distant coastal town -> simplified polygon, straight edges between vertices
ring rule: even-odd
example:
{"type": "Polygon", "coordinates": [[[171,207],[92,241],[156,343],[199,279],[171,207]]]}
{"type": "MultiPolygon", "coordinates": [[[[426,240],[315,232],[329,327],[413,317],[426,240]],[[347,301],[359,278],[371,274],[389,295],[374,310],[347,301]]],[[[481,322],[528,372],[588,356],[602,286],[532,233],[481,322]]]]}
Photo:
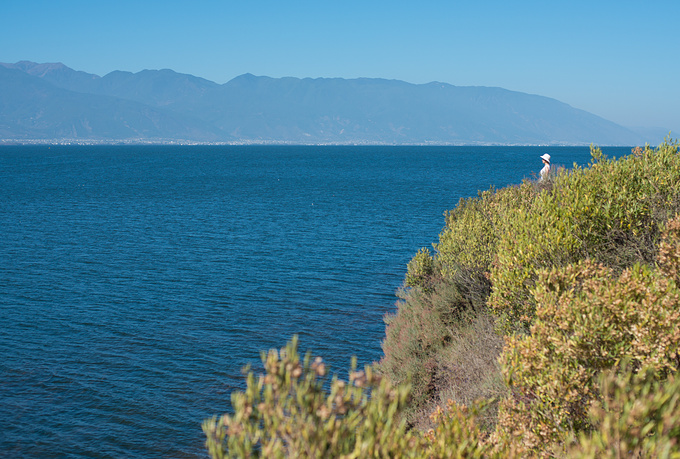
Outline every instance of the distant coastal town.
{"type": "Polygon", "coordinates": [[[80,145],[84,146],[101,145],[168,145],[186,146],[199,145],[228,146],[251,145],[274,146],[278,145],[303,146],[458,146],[502,146],[506,147],[521,146],[566,146],[587,146],[590,144],[561,142],[534,144],[520,143],[514,144],[508,143],[470,142],[461,143],[445,142],[396,143],[367,141],[341,142],[314,142],[306,143],[295,141],[255,140],[244,140],[224,142],[214,142],[174,139],[149,139],[145,138],[127,139],[94,139],[62,138],[60,139],[0,139],[0,146],[7,145],[52,145],[75,146],[80,145]]]}

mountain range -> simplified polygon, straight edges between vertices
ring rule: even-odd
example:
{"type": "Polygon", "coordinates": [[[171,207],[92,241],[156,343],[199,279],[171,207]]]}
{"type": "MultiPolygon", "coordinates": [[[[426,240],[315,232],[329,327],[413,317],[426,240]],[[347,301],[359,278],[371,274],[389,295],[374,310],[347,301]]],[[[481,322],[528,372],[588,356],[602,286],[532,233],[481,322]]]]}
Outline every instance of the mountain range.
{"type": "Polygon", "coordinates": [[[341,144],[418,144],[589,145],[639,145],[648,140],[629,129],[551,98],[492,87],[462,87],[443,83],[413,84],[396,80],[360,78],[274,78],[244,74],[222,84],[170,70],[146,70],[136,73],[114,71],[102,77],[72,69],[60,63],[41,64],[23,61],[12,64],[0,63],[0,139],[20,142],[25,141],[68,139],[82,141],[242,143],[341,144]]]}

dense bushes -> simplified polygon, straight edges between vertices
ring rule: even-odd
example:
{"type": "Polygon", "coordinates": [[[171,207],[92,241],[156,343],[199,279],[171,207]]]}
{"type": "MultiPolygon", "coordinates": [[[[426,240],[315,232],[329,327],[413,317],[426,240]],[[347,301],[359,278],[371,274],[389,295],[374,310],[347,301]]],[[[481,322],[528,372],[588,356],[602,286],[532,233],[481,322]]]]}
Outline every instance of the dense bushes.
{"type": "Polygon", "coordinates": [[[631,155],[615,160],[606,158],[598,148],[592,148],[593,166],[558,173],[547,183],[524,182],[519,185],[480,193],[478,197],[461,200],[456,208],[446,214],[446,225],[440,236],[432,257],[426,249],[419,251],[409,265],[397,313],[386,318],[387,327],[381,366],[394,382],[412,380],[416,404],[433,397],[432,382],[436,376],[431,369],[438,367],[437,356],[451,341],[451,318],[462,309],[490,309],[502,334],[528,333],[534,318],[536,303],[531,291],[537,280],[539,271],[592,258],[619,273],[636,262],[648,264],[652,262],[663,224],[680,210],[680,161],[677,144],[667,140],[658,148],[636,148],[631,155]]]}
{"type": "Polygon", "coordinates": [[[278,457],[314,457],[318,458],[333,457],[359,458],[372,457],[407,457],[416,455],[415,444],[418,440],[414,433],[408,433],[400,414],[406,404],[409,391],[408,386],[395,387],[368,367],[363,371],[351,370],[349,383],[334,377],[329,390],[325,388],[327,369],[319,357],[312,362],[308,353],[302,362],[297,351],[297,338],[279,352],[272,350],[262,357],[266,373],[256,378],[252,371],[248,374],[246,391],[232,393],[233,415],[224,415],[204,422],[203,429],[207,437],[207,448],[213,458],[278,457]]]}
{"type": "Polygon", "coordinates": [[[498,428],[502,432],[513,431],[517,441],[527,450],[539,451],[546,445],[563,442],[570,433],[593,430],[587,411],[600,399],[594,383],[601,372],[618,368],[621,362],[628,362],[633,372],[642,367],[649,369],[657,380],[680,371],[680,279],[676,276],[680,254],[680,218],[669,223],[668,234],[661,247],[660,266],[653,268],[637,264],[617,276],[609,268],[587,261],[541,273],[534,294],[537,303],[536,318],[529,335],[510,337],[502,359],[504,372],[511,394],[501,405],[498,428]]]}
{"type": "MultiPolygon", "coordinates": [[[[680,162],[677,144],[668,140],[656,149],[636,148],[631,155],[616,160],[606,158],[598,148],[590,148],[593,159],[591,167],[577,168],[554,175],[548,185],[525,181],[521,185],[483,192],[476,198],[462,199],[456,208],[446,214],[446,225],[434,247],[436,252],[426,272],[430,277],[450,278],[462,272],[488,273],[493,288],[489,302],[500,321],[499,325],[505,333],[526,332],[533,319],[535,304],[530,292],[539,270],[592,258],[620,272],[637,261],[650,263],[653,259],[661,228],[665,221],[680,211],[680,162]]],[[[407,277],[409,286],[425,286],[429,276],[417,269],[426,259],[421,251],[409,266],[407,277]]]]}
{"type": "Polygon", "coordinates": [[[362,371],[351,370],[348,382],[334,377],[328,390],[325,385],[327,370],[319,357],[312,362],[309,353],[301,363],[297,348],[297,338],[279,353],[273,349],[262,359],[267,373],[256,378],[253,372],[249,372],[246,392],[236,392],[231,396],[235,414],[206,420],[203,425],[208,453],[214,458],[232,457],[237,458],[259,457],[274,458],[389,458],[481,457],[493,447],[482,441],[484,436],[477,426],[476,416],[482,403],[469,409],[450,403],[446,411],[439,409],[432,415],[434,428],[425,433],[407,429],[402,415],[409,393],[409,385],[394,387],[387,380],[377,375],[369,365],[362,371]]]}
{"type": "Polygon", "coordinates": [[[527,330],[534,318],[535,304],[530,291],[535,283],[539,270],[591,258],[619,272],[637,261],[649,264],[653,259],[661,228],[667,219],[680,211],[680,159],[677,152],[677,144],[664,143],[657,149],[636,149],[634,154],[617,160],[605,159],[597,148],[592,150],[594,164],[589,168],[576,168],[568,173],[558,175],[549,191],[537,193],[531,203],[505,215],[507,223],[498,237],[497,258],[491,269],[492,293],[488,302],[499,319],[502,330],[507,333],[527,330]]]}
{"type": "MultiPolygon", "coordinates": [[[[598,148],[591,148],[592,162],[590,167],[563,171],[551,177],[548,183],[526,181],[519,185],[480,193],[478,197],[461,200],[457,207],[446,214],[446,225],[435,247],[434,257],[422,249],[408,266],[406,290],[402,291],[397,313],[386,318],[387,326],[380,369],[394,382],[412,381],[414,394],[411,407],[423,413],[430,404],[442,402],[443,394],[461,393],[470,382],[457,379],[461,367],[470,367],[469,360],[487,360],[485,367],[490,372],[499,353],[480,347],[450,360],[457,330],[465,329],[470,321],[450,322],[451,312],[467,306],[465,318],[493,315],[499,333],[512,336],[530,334],[540,296],[534,294],[540,272],[575,265],[567,269],[576,270],[586,260],[591,260],[589,269],[599,266],[605,277],[613,279],[637,263],[637,271],[629,271],[626,276],[641,277],[653,265],[661,230],[670,217],[680,212],[680,160],[677,143],[668,140],[657,148],[635,148],[631,155],[615,160],[606,158],[598,148]],[[442,296],[442,289],[455,291],[442,296]]],[[[497,396],[500,391],[492,384],[485,396],[497,396]]],[[[579,419],[584,422],[587,407],[582,405],[579,419]]],[[[497,377],[489,373],[483,381],[493,381],[497,377]]],[[[575,304],[570,313],[579,314],[575,304]]]]}
{"type": "Polygon", "coordinates": [[[479,427],[478,420],[490,402],[484,401],[465,408],[450,401],[445,408],[437,407],[431,415],[433,427],[425,432],[405,431],[403,422],[397,422],[408,388],[391,388],[383,381],[369,380],[368,373],[360,373],[351,384],[336,380],[329,393],[314,383],[295,384],[297,380],[318,381],[318,367],[301,372],[294,348],[289,345],[282,359],[270,359],[269,372],[255,385],[251,372],[247,392],[234,395],[235,415],[204,421],[208,451],[213,458],[232,457],[359,458],[396,457],[429,459],[441,458],[524,458],[538,455],[589,459],[630,457],[671,458],[680,457],[680,378],[674,375],[661,382],[652,368],[633,372],[628,366],[624,372],[607,371],[599,376],[595,385],[597,395],[596,402],[589,407],[588,419],[594,430],[577,434],[565,433],[566,442],[541,444],[541,451],[529,450],[519,443],[512,429],[490,437],[479,427]],[[369,400],[365,388],[373,388],[375,392],[369,400]],[[356,403],[348,393],[359,396],[356,403]],[[337,399],[341,409],[336,409],[333,404],[337,399]],[[277,392],[279,397],[266,396],[277,392]]]}
{"type": "Polygon", "coordinates": [[[593,432],[579,434],[576,442],[569,445],[568,457],[590,459],[631,457],[650,458],[667,458],[680,457],[680,378],[672,374],[667,381],[659,381],[653,369],[647,371],[617,373],[610,370],[599,377],[602,402],[592,406],[589,413],[590,422],[595,428],[593,432]]]}

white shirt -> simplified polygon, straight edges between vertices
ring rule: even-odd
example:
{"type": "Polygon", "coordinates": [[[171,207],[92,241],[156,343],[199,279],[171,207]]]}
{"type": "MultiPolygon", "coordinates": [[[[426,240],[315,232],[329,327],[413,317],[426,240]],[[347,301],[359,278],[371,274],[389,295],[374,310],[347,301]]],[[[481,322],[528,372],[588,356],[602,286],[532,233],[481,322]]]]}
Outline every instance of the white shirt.
{"type": "Polygon", "coordinates": [[[545,179],[548,175],[550,171],[550,164],[545,164],[543,168],[541,169],[540,174],[540,179],[541,181],[545,179]]]}

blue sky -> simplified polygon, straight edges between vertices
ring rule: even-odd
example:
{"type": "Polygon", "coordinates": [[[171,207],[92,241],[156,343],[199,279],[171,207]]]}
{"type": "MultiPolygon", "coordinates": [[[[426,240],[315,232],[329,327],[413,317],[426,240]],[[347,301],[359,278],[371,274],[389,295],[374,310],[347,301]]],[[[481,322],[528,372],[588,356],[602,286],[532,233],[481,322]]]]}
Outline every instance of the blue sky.
{"type": "Polygon", "coordinates": [[[243,73],[280,77],[377,77],[417,83],[439,81],[461,86],[493,86],[551,97],[626,126],[658,127],[673,131],[673,137],[680,138],[680,0],[489,1],[370,1],[314,1],[278,0],[222,1],[204,0],[182,1],[106,0],[68,1],[7,0],[0,3],[0,62],[61,62],[72,68],[100,75],[116,70],[170,69],[223,83],[243,73]]]}

